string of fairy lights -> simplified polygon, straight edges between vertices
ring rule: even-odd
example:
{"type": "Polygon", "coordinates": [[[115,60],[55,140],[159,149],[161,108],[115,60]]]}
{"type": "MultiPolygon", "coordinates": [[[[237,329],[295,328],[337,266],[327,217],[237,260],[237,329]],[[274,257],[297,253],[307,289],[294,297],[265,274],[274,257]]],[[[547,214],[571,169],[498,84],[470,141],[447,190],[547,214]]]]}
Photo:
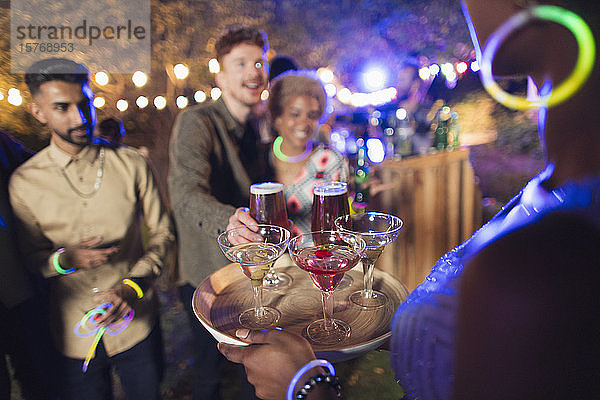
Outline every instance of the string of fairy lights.
{"type": "MultiPolygon", "coordinates": [[[[397,94],[396,88],[392,86],[368,92],[353,91],[341,83],[331,67],[323,67],[316,70],[329,97],[336,100],[343,105],[352,107],[377,106],[394,100],[397,94]]],[[[435,63],[421,67],[418,71],[419,78],[425,81],[432,80],[441,74],[446,79],[446,85],[450,90],[455,87],[460,76],[470,69],[474,72],[479,72],[478,61],[459,61],[454,63],[448,62],[439,64],[435,63]]],[[[221,90],[217,87],[213,87],[209,90],[196,90],[193,95],[193,101],[187,96],[181,95],[174,97],[174,102],[177,108],[183,109],[192,104],[203,103],[209,99],[216,100],[221,96],[221,90]]],[[[170,104],[166,93],[153,96],[140,93],[134,101],[134,107],[140,110],[153,106],[157,110],[163,110],[170,104]]],[[[0,104],[5,101],[12,106],[20,107],[23,103],[23,96],[18,88],[14,87],[5,91],[0,88],[0,104]]],[[[190,75],[190,68],[182,62],[172,66],[170,72],[174,80],[182,82],[190,75]]],[[[149,81],[149,76],[142,71],[136,71],[131,76],[131,80],[135,87],[143,90],[149,81]]],[[[93,82],[100,87],[108,85],[111,80],[110,75],[103,71],[93,73],[93,82]]],[[[118,111],[123,112],[132,109],[130,101],[124,98],[119,98],[113,105],[118,111]]],[[[107,100],[100,95],[94,98],[93,104],[98,109],[102,109],[108,106],[107,100]]],[[[221,70],[218,61],[213,58],[208,63],[209,73],[216,74],[221,70]]],[[[371,71],[366,77],[377,84],[382,78],[379,71],[371,71]]],[[[266,89],[261,96],[261,100],[267,100],[270,94],[266,89]]],[[[334,111],[334,103],[330,102],[328,113],[334,111]]]]}

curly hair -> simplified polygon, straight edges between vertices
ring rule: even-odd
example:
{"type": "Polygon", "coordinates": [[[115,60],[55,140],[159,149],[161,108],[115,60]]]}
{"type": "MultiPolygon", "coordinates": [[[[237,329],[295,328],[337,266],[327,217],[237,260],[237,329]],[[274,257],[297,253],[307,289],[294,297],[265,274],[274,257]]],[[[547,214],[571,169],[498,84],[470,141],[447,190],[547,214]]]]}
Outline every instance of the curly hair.
{"type": "Polygon", "coordinates": [[[268,39],[266,34],[264,31],[248,27],[237,27],[229,30],[217,40],[215,44],[216,58],[222,66],[222,58],[230,52],[233,48],[239,44],[244,43],[258,46],[258,47],[262,48],[265,54],[268,50],[268,39]]]}
{"type": "Polygon", "coordinates": [[[276,77],[271,84],[268,108],[272,120],[274,120],[283,114],[285,104],[290,98],[298,96],[306,96],[316,99],[319,105],[319,113],[321,117],[324,115],[327,105],[327,96],[324,88],[317,74],[313,71],[301,71],[290,71],[276,77]]]}

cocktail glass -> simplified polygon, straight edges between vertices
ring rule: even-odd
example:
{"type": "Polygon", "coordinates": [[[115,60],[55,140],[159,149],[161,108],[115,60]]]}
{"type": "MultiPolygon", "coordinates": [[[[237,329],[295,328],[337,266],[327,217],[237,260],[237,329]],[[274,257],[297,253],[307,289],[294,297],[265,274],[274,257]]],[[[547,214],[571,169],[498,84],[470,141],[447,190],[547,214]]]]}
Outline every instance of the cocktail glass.
{"type": "Polygon", "coordinates": [[[243,238],[238,232],[247,228],[241,227],[231,229],[222,233],[217,237],[217,241],[222,251],[229,260],[239,264],[243,272],[251,281],[254,299],[254,308],[243,311],[239,316],[239,323],[244,327],[251,329],[262,329],[274,326],[278,321],[281,315],[279,311],[271,307],[263,306],[262,301],[263,278],[277,258],[281,256],[285,250],[289,241],[290,233],[287,229],[272,225],[259,224],[252,239],[243,238]]]}
{"type": "MultiPolygon", "coordinates": [[[[274,182],[264,182],[262,183],[254,184],[250,186],[250,201],[249,214],[260,224],[266,224],[280,226],[290,230],[290,222],[288,219],[285,201],[283,191],[283,184],[274,182]]],[[[271,263],[269,270],[265,276],[263,286],[264,290],[276,290],[288,287],[292,280],[290,275],[280,271],[276,271],[271,263]]]]}
{"type": "Polygon", "coordinates": [[[372,289],[373,285],[373,272],[375,263],[379,258],[386,245],[394,241],[397,237],[403,225],[402,220],[396,216],[384,213],[374,212],[363,213],[343,216],[336,219],[335,226],[343,232],[350,232],[361,236],[366,241],[366,250],[363,255],[364,289],[351,294],[350,299],[353,303],[366,308],[377,308],[383,306],[387,301],[387,296],[383,293],[372,289]]]}
{"type": "Polygon", "coordinates": [[[319,231],[300,235],[291,239],[288,248],[293,261],[302,269],[308,272],[315,285],[320,289],[322,296],[323,318],[309,324],[306,329],[307,336],[310,341],[318,344],[331,345],[341,342],[350,336],[351,328],[346,322],[332,318],[333,310],[333,305],[332,293],[343,277],[345,272],[353,268],[360,260],[366,245],[363,239],[358,235],[336,231],[319,231]]]}

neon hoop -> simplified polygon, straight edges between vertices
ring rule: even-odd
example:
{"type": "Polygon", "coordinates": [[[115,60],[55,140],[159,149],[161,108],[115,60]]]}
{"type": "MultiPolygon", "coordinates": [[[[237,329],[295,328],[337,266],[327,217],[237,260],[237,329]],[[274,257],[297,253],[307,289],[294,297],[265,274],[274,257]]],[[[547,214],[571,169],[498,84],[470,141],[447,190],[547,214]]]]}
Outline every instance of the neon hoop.
{"type": "Polygon", "coordinates": [[[524,110],[538,108],[542,106],[549,107],[557,105],[565,101],[578,91],[588,78],[594,65],[596,48],[593,35],[589,27],[582,18],[572,12],[557,6],[541,5],[543,6],[534,6],[520,12],[503,23],[490,37],[483,51],[480,63],[480,73],[483,86],[494,99],[508,108],[524,110]],[[552,21],[564,26],[574,35],[578,45],[579,55],[577,62],[570,76],[552,91],[550,95],[536,100],[531,100],[518,96],[512,95],[503,90],[494,80],[492,74],[492,61],[501,43],[513,32],[527,23],[530,19],[538,19],[552,21]]]}

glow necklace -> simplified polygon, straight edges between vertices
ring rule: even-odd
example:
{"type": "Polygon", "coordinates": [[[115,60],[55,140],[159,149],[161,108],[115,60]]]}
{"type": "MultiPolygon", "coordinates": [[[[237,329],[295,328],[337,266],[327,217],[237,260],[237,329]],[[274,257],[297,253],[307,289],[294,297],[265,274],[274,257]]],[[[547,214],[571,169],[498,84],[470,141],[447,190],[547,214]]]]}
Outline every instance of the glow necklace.
{"type": "Polygon", "coordinates": [[[95,183],[94,188],[91,192],[87,193],[82,192],[76,188],[68,177],[64,168],[61,169],[62,174],[68,183],[71,188],[75,193],[81,197],[86,198],[90,198],[99,190],[103,178],[104,158],[105,154],[104,152],[104,148],[100,148],[99,164],[100,164],[98,169],[95,183]]]}
{"type": "MultiPolygon", "coordinates": [[[[593,35],[589,27],[582,18],[572,12],[557,6],[541,5],[543,6],[533,6],[518,13],[506,21],[489,38],[483,51],[480,62],[480,72],[483,85],[490,95],[500,103],[509,108],[523,110],[555,106],[567,100],[582,87],[592,71],[595,59],[595,43],[593,35]],[[552,21],[564,26],[573,34],[578,44],[579,56],[571,75],[548,95],[536,100],[531,100],[505,92],[493,79],[492,72],[492,62],[496,52],[505,38],[532,19],[538,19],[552,21]]],[[[470,31],[473,24],[467,10],[465,15],[470,31]]]]}
{"type": "Polygon", "coordinates": [[[282,152],[281,147],[283,140],[282,136],[278,136],[273,143],[273,153],[277,158],[283,162],[292,163],[301,161],[305,159],[311,153],[313,146],[312,141],[308,141],[305,149],[303,153],[297,156],[288,156],[282,152]]]}

